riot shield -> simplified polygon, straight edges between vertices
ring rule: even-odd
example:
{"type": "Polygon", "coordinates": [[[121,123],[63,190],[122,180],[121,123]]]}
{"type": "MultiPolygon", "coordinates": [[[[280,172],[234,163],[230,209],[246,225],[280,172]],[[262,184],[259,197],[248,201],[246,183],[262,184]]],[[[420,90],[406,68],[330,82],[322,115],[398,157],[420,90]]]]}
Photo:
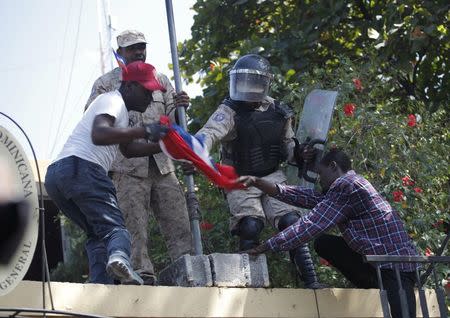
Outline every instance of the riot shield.
{"type": "Polygon", "coordinates": [[[295,167],[288,167],[287,172],[289,184],[297,184],[311,188],[314,188],[315,179],[317,178],[316,169],[317,164],[320,160],[324,149],[333,114],[334,108],[338,93],[337,91],[332,91],[316,89],[307,95],[301,115],[296,135],[296,137],[300,143],[307,142],[312,146],[318,149],[319,151],[315,161],[306,166],[300,171],[295,167]]]}

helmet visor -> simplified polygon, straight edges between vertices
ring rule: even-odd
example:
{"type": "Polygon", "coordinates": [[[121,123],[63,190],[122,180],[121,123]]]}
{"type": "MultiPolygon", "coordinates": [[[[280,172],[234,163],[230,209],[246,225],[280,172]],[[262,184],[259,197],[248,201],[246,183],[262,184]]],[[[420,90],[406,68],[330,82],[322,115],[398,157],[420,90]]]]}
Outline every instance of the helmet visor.
{"type": "Polygon", "coordinates": [[[254,102],[259,102],[263,100],[268,94],[269,89],[270,85],[270,77],[262,74],[246,73],[230,73],[230,95],[231,99],[239,101],[254,102]]]}

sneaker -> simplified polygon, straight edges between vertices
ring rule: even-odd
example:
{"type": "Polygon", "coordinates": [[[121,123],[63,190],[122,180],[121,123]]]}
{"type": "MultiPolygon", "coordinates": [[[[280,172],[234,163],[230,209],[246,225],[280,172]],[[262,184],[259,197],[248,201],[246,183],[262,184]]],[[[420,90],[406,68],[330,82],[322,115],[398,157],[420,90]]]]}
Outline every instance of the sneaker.
{"type": "Polygon", "coordinates": [[[121,284],[130,285],[143,285],[143,280],[137,273],[133,271],[128,261],[123,257],[119,255],[110,255],[106,269],[109,275],[119,280],[120,280],[121,284]]]}

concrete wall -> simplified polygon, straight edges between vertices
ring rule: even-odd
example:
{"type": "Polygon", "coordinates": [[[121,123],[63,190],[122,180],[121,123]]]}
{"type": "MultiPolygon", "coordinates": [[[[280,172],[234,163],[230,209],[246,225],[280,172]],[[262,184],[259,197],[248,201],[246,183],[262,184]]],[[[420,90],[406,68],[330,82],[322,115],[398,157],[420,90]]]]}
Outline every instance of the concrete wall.
{"type": "MultiPolygon", "coordinates": [[[[334,318],[339,317],[382,317],[378,290],[336,289],[326,289],[314,291],[303,289],[268,289],[197,287],[191,287],[113,286],[89,284],[52,283],[52,291],[55,309],[97,315],[121,317],[295,317],[299,318],[306,317],[334,318]]],[[[0,297],[0,308],[22,307],[31,308],[42,308],[42,282],[22,281],[17,288],[7,295],[0,297]]],[[[430,317],[440,317],[437,302],[433,291],[426,291],[430,317]]],[[[418,303],[417,316],[422,317],[418,303]]],[[[50,303],[47,299],[47,309],[50,303]]]]}

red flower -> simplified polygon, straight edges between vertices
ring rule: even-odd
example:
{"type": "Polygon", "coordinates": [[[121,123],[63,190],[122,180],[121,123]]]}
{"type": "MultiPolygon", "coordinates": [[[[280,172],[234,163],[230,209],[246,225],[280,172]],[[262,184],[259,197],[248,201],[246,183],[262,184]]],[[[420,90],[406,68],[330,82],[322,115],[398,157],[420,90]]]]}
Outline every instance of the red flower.
{"type": "Polygon", "coordinates": [[[325,259],[320,257],[319,259],[319,263],[324,266],[331,266],[331,264],[325,259]]]}
{"type": "Polygon", "coordinates": [[[414,190],[416,193],[423,193],[423,189],[419,187],[415,187],[414,190]]]}
{"type": "Polygon", "coordinates": [[[349,117],[354,115],[354,112],[356,108],[356,105],[353,103],[346,103],[343,108],[343,109],[345,116],[349,117]]]}
{"type": "Polygon", "coordinates": [[[425,251],[425,256],[429,256],[433,255],[433,252],[432,251],[428,246],[425,251]]]}
{"type": "Polygon", "coordinates": [[[401,202],[403,199],[404,195],[402,191],[400,190],[395,190],[397,191],[393,191],[393,200],[396,202],[401,202]]]}
{"type": "Polygon", "coordinates": [[[410,114],[409,116],[408,114],[408,123],[407,121],[408,126],[412,127],[416,126],[417,122],[416,120],[416,116],[414,114],[410,114]]]}
{"type": "Polygon", "coordinates": [[[200,228],[205,231],[208,231],[214,228],[214,224],[210,223],[206,221],[202,221],[201,223],[200,221],[200,228]]]}
{"type": "Polygon", "coordinates": [[[406,176],[402,178],[402,182],[403,186],[412,186],[416,183],[408,176],[406,176]]]}
{"type": "Polygon", "coordinates": [[[361,80],[359,78],[355,78],[351,81],[353,81],[354,86],[357,91],[361,91],[363,88],[361,80]]]}
{"type": "Polygon", "coordinates": [[[438,220],[435,224],[434,222],[433,226],[434,228],[439,229],[440,229],[444,222],[443,219],[438,220]]]}

